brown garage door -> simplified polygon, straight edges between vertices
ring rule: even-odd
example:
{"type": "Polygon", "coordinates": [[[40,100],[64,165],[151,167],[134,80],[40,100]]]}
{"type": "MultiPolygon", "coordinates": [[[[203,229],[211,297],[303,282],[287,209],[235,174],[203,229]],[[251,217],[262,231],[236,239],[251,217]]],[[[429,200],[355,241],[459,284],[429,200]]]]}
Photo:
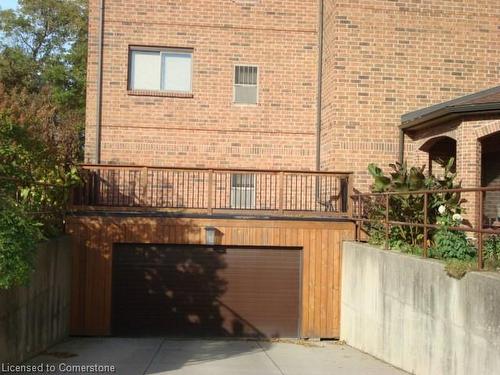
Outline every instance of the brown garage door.
{"type": "Polygon", "coordinates": [[[115,246],[113,254],[113,308],[112,317],[113,335],[147,334],[192,336],[299,337],[299,327],[301,250],[297,249],[257,248],[212,248],[197,246],[186,246],[131,244],[120,244],[115,246]]]}

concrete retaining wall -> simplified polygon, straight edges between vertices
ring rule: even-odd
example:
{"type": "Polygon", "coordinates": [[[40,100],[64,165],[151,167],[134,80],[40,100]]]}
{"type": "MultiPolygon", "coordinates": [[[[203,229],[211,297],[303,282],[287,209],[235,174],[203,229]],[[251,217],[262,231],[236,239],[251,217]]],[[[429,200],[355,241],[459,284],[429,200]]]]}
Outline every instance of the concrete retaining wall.
{"type": "Polygon", "coordinates": [[[71,279],[71,237],[61,237],[43,243],[39,246],[36,268],[29,286],[16,288],[6,291],[0,291],[0,363],[19,363],[39,353],[68,335],[71,279]]]}
{"type": "Polygon", "coordinates": [[[352,346],[414,374],[451,375],[481,375],[498,374],[500,367],[500,273],[469,273],[461,280],[452,279],[445,273],[443,263],[383,250],[361,243],[345,242],[343,248],[342,271],[341,324],[341,338],[352,346]]]}

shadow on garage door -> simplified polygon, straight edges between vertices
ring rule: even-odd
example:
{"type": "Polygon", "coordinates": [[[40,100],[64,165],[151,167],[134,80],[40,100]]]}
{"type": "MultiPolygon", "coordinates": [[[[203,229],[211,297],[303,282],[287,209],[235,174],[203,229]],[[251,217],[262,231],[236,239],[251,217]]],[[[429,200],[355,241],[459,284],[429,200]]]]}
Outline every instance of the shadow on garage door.
{"type": "Polygon", "coordinates": [[[113,292],[112,327],[114,335],[161,335],[203,337],[299,337],[301,272],[301,249],[292,248],[208,247],[204,246],[180,245],[116,244],[113,251],[113,292]]]}

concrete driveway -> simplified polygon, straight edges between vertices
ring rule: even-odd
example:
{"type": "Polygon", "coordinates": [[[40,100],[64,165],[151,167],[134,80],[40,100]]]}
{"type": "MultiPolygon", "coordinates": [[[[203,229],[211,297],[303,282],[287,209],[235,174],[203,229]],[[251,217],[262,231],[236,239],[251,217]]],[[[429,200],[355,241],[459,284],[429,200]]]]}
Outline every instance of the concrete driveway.
{"type": "Polygon", "coordinates": [[[52,348],[46,353],[31,360],[30,364],[51,364],[58,369],[55,373],[67,373],[71,365],[116,365],[116,374],[125,375],[151,374],[228,375],[315,375],[333,374],[338,375],[394,375],[406,373],[346,345],[318,342],[265,342],[230,340],[191,340],[152,338],[73,338],[52,348]]]}

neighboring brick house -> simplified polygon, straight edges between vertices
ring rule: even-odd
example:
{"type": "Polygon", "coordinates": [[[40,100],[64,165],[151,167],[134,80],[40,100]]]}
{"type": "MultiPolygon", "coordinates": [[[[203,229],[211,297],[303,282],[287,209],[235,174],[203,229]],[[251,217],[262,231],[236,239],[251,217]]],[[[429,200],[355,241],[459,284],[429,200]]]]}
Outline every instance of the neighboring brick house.
{"type": "MultiPolygon", "coordinates": [[[[428,167],[428,171],[436,175],[440,175],[440,162],[455,158],[455,169],[458,179],[464,188],[485,187],[500,187],[500,85],[493,88],[459,98],[406,114],[402,118],[402,128],[407,137],[409,151],[406,158],[412,165],[424,165],[428,167]]],[[[485,224],[500,225],[500,192],[496,191],[485,192],[484,201],[484,212],[483,216],[485,224]]],[[[470,221],[476,221],[478,212],[478,198],[476,193],[464,193],[463,198],[467,201],[465,207],[470,221]]]]}
{"type": "Polygon", "coordinates": [[[353,170],[355,174],[355,185],[365,191],[371,179],[367,172],[367,165],[373,161],[383,167],[398,159],[400,118],[402,114],[494,86],[500,82],[500,7],[498,1],[428,0],[420,1],[348,0],[325,1],[322,133],[322,169],[353,170]]]}

